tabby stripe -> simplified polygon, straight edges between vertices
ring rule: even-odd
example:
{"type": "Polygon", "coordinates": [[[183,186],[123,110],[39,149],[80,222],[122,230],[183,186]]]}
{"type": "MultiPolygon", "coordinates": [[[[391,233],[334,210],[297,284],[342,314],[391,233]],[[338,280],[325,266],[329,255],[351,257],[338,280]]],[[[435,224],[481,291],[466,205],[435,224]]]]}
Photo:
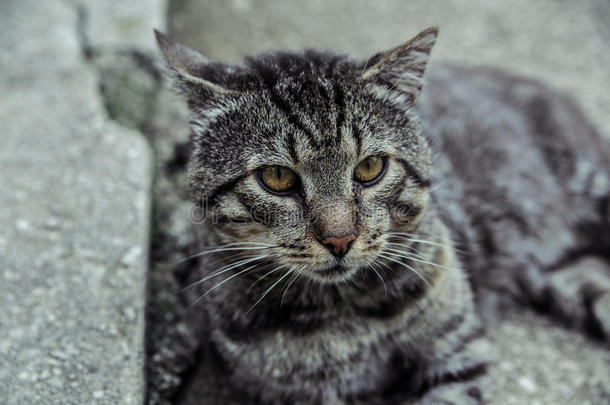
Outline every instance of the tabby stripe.
{"type": "Polygon", "coordinates": [[[459,353],[465,349],[470,343],[483,337],[486,335],[486,331],[484,327],[480,326],[474,329],[468,334],[461,338],[460,342],[451,350],[451,355],[459,353]]]}
{"type": "Polygon", "coordinates": [[[292,249],[296,249],[301,250],[301,251],[306,249],[306,247],[302,245],[293,244],[283,243],[282,243],[278,245],[281,247],[292,249]]]}
{"type": "Polygon", "coordinates": [[[233,217],[222,215],[221,216],[217,216],[214,220],[216,224],[225,224],[229,223],[234,224],[241,223],[241,224],[253,222],[251,218],[247,217],[233,217]]]}
{"type": "Polygon", "coordinates": [[[381,244],[375,244],[373,245],[369,244],[369,245],[361,251],[366,252],[373,250],[376,250],[380,248],[381,246],[381,244]]]}
{"type": "Polygon", "coordinates": [[[404,177],[400,179],[400,183],[395,186],[391,196],[391,201],[394,203],[387,203],[389,211],[395,208],[399,203],[400,205],[400,201],[396,202],[399,199],[403,192],[406,186],[406,177],[404,177]]]}
{"type": "MultiPolygon", "coordinates": [[[[275,76],[270,69],[259,62],[252,62],[253,67],[258,72],[269,92],[271,100],[276,106],[280,110],[287,116],[289,123],[298,128],[303,132],[314,146],[318,146],[314,136],[310,129],[305,126],[291,110],[289,103],[286,100],[282,99],[275,89],[275,85],[277,81],[275,76]]],[[[294,143],[294,138],[291,142],[294,143]]]]}
{"type": "Polygon", "coordinates": [[[287,145],[289,153],[292,159],[294,164],[296,165],[300,162],[299,161],[298,155],[295,146],[295,142],[294,135],[291,131],[288,135],[288,138],[287,145]]]}
{"type": "MultiPolygon", "coordinates": [[[[232,320],[229,313],[225,314],[226,322],[219,328],[235,342],[254,340],[267,333],[282,331],[297,336],[310,336],[327,327],[329,323],[335,322],[334,315],[322,316],[320,306],[314,305],[300,305],[287,301],[283,302],[283,307],[273,307],[266,312],[264,317],[258,317],[244,323],[239,320],[232,320]]],[[[381,301],[375,305],[365,306],[355,306],[354,310],[357,315],[383,320],[391,318],[412,309],[413,313],[405,324],[404,329],[408,328],[421,317],[425,310],[415,304],[416,301],[425,297],[426,287],[423,281],[403,284],[401,292],[407,297],[398,297],[390,301],[381,301]]],[[[345,324],[343,332],[349,334],[349,325],[345,324]]]]}
{"type": "Polygon", "coordinates": [[[216,204],[219,197],[231,191],[235,186],[238,183],[250,175],[246,173],[230,180],[216,187],[209,197],[209,200],[212,206],[216,204]]]}
{"type": "Polygon", "coordinates": [[[290,253],[289,252],[288,257],[297,258],[311,258],[312,256],[311,254],[303,253],[290,253]]]}
{"type": "MultiPolygon", "coordinates": [[[[266,335],[281,332],[289,333],[296,337],[305,336],[310,336],[325,328],[328,322],[327,318],[320,316],[320,307],[312,307],[291,305],[286,299],[281,308],[277,305],[277,309],[273,306],[266,312],[264,317],[258,317],[245,322],[240,319],[232,319],[233,312],[227,312],[222,315],[225,320],[218,328],[233,342],[250,342],[260,339],[266,335]]],[[[280,298],[276,298],[279,305],[280,298]]]]}
{"type": "Polygon", "coordinates": [[[338,83],[333,80],[334,101],[337,107],[336,128],[337,144],[340,144],[342,136],[341,129],[345,121],[345,96],[342,89],[338,83]]]}
{"type": "Polygon", "coordinates": [[[445,322],[443,324],[441,328],[438,332],[435,337],[436,341],[444,338],[456,330],[462,325],[465,320],[464,314],[460,313],[451,317],[445,322]]]}
{"type": "Polygon", "coordinates": [[[361,152],[362,138],[360,130],[357,126],[353,125],[352,126],[352,134],[356,142],[357,154],[357,156],[360,156],[361,152]]]}
{"type": "Polygon", "coordinates": [[[255,222],[264,225],[269,226],[274,219],[266,211],[257,212],[252,209],[256,206],[256,201],[252,199],[249,199],[247,194],[240,193],[236,193],[239,202],[246,211],[250,213],[250,222],[255,222]]]}
{"type": "MultiPolygon", "coordinates": [[[[325,77],[332,86],[333,99],[330,98],[323,84],[319,84],[318,88],[323,98],[329,102],[329,105],[334,103],[337,116],[336,117],[336,135],[335,142],[338,146],[341,141],[341,129],[345,120],[345,109],[344,94],[342,89],[339,85],[333,78],[333,72],[339,58],[333,58],[328,64],[325,69],[325,77]]],[[[319,58],[311,53],[306,53],[306,55],[310,60],[312,64],[312,74],[316,75],[313,71],[316,67],[315,65],[321,66],[319,58]]],[[[332,141],[332,137],[325,137],[324,143],[327,145],[332,141]]]]}
{"type": "Polygon", "coordinates": [[[403,167],[408,176],[421,188],[428,188],[430,185],[430,180],[423,177],[410,163],[405,160],[401,158],[397,158],[398,161],[403,167]]]}
{"type": "Polygon", "coordinates": [[[428,379],[424,384],[424,392],[431,390],[433,388],[443,385],[458,383],[464,383],[478,378],[485,375],[487,373],[488,365],[486,362],[481,362],[456,372],[449,372],[445,374],[428,379]]]}
{"type": "Polygon", "coordinates": [[[481,391],[478,387],[472,387],[467,390],[467,395],[477,401],[477,403],[483,403],[483,397],[481,391]]]}

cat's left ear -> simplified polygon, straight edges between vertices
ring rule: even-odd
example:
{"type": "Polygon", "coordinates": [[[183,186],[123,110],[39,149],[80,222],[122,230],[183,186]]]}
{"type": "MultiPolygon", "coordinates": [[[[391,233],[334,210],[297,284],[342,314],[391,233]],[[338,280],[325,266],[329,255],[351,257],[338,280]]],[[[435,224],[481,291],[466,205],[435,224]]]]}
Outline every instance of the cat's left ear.
{"type": "Polygon", "coordinates": [[[217,62],[190,48],[176,42],[168,36],[154,29],[158,46],[165,60],[168,64],[175,83],[178,88],[189,97],[208,98],[217,98],[223,95],[235,93],[235,91],[229,89],[226,85],[228,74],[228,66],[224,64],[217,62]]]}
{"type": "Polygon", "coordinates": [[[395,90],[405,93],[414,100],[422,90],[424,72],[432,49],[436,41],[438,34],[438,27],[432,27],[423,31],[407,42],[394,49],[378,54],[371,58],[372,66],[366,67],[360,78],[365,82],[380,85],[385,88],[388,92],[395,90]]]}

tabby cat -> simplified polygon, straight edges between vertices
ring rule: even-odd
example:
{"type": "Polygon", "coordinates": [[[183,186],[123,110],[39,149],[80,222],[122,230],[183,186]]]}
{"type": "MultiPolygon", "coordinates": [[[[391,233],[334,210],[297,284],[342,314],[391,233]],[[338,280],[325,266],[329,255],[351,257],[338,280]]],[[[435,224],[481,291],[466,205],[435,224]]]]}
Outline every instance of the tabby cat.
{"type": "Polygon", "coordinates": [[[186,99],[191,115],[191,154],[188,173],[192,193],[205,209],[204,240],[197,256],[206,260],[193,286],[209,320],[209,337],[235,388],[248,397],[243,403],[366,403],[485,404],[489,345],[475,306],[519,302],[544,307],[571,324],[606,340],[610,334],[610,148],[568,98],[532,81],[491,69],[435,66],[423,76],[438,30],[431,27],[399,47],[360,61],[332,53],[315,51],[266,53],[233,65],[214,61],[158,32],[157,39],[174,81],[186,99]]]}

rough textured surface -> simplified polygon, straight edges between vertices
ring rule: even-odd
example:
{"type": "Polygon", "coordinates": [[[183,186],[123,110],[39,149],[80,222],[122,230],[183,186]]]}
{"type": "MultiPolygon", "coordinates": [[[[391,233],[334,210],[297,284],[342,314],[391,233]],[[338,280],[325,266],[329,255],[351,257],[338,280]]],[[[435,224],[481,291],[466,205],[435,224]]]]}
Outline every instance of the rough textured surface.
{"type": "Polygon", "coordinates": [[[166,17],[166,0],[134,0],[126,2],[116,1],[82,0],[68,0],[77,5],[80,9],[83,22],[82,33],[87,41],[87,46],[96,51],[105,50],[126,50],[137,49],[141,51],[155,51],[157,46],[151,33],[152,28],[164,29],[166,17]]]}
{"type": "MultiPolygon", "coordinates": [[[[417,0],[406,2],[396,0],[375,4],[369,2],[344,0],[300,2],[245,0],[200,2],[192,0],[170,2],[170,29],[177,39],[222,60],[236,61],[241,55],[277,48],[298,49],[309,46],[333,48],[362,57],[397,44],[429,25],[440,25],[442,33],[432,61],[445,60],[497,66],[538,78],[573,95],[606,134],[610,134],[610,101],[604,83],[610,83],[610,58],[606,44],[610,35],[605,23],[610,13],[610,4],[601,0],[574,2],[547,0],[532,3],[524,0],[509,2],[477,0],[473,2],[417,0]]],[[[521,310],[502,314],[487,313],[497,364],[492,373],[494,404],[606,404],[610,402],[610,353],[607,348],[538,314],[521,310]]],[[[216,401],[205,386],[197,381],[212,381],[211,386],[219,385],[214,370],[200,369],[188,377],[174,398],[175,403],[200,403],[202,398],[208,398],[210,403],[231,401],[231,393],[218,391],[216,401]]],[[[179,322],[172,333],[179,338],[165,342],[166,351],[157,352],[156,361],[161,364],[169,358],[185,357],[195,349],[179,322]]],[[[173,285],[166,272],[156,271],[158,308],[181,301],[167,293],[173,285]]],[[[168,240],[177,240],[181,226],[164,226],[168,240]]],[[[160,373],[170,381],[181,370],[175,369],[160,373]]],[[[180,212],[176,210],[169,217],[175,219],[164,223],[180,224],[180,212]]],[[[173,389],[182,382],[175,378],[165,388],[173,389]]],[[[171,323],[169,318],[185,316],[174,311],[165,321],[171,323]]],[[[205,357],[205,349],[196,353],[205,357]]]]}
{"type": "Polygon", "coordinates": [[[552,404],[601,405],[610,403],[610,351],[595,343],[579,332],[565,329],[552,320],[529,311],[520,311],[499,317],[495,314],[488,314],[489,322],[489,334],[494,346],[495,366],[491,370],[493,404],[510,405],[530,404],[535,405],[552,404]]]}
{"type": "Polygon", "coordinates": [[[0,395],[2,404],[141,404],[144,396],[143,363],[144,312],[150,202],[151,158],[148,145],[137,132],[123,128],[107,118],[98,89],[97,77],[84,58],[79,34],[77,8],[68,1],[0,1],[0,114],[2,146],[0,150],[0,320],[0,395]]]}

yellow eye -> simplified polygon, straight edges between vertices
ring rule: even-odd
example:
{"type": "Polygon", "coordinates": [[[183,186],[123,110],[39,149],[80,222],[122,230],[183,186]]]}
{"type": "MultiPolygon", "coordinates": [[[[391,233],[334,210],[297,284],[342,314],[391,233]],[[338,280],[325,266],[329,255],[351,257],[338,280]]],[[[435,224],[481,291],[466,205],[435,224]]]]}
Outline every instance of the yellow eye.
{"type": "Polygon", "coordinates": [[[288,168],[280,166],[267,166],[259,170],[259,177],[264,186],[265,186],[272,191],[280,193],[292,191],[296,187],[298,178],[295,172],[288,168]]]}
{"type": "Polygon", "coordinates": [[[380,156],[370,156],[359,163],[354,172],[354,179],[361,183],[368,183],[373,181],[379,177],[382,173],[384,169],[385,165],[385,161],[384,157],[380,156]]]}

